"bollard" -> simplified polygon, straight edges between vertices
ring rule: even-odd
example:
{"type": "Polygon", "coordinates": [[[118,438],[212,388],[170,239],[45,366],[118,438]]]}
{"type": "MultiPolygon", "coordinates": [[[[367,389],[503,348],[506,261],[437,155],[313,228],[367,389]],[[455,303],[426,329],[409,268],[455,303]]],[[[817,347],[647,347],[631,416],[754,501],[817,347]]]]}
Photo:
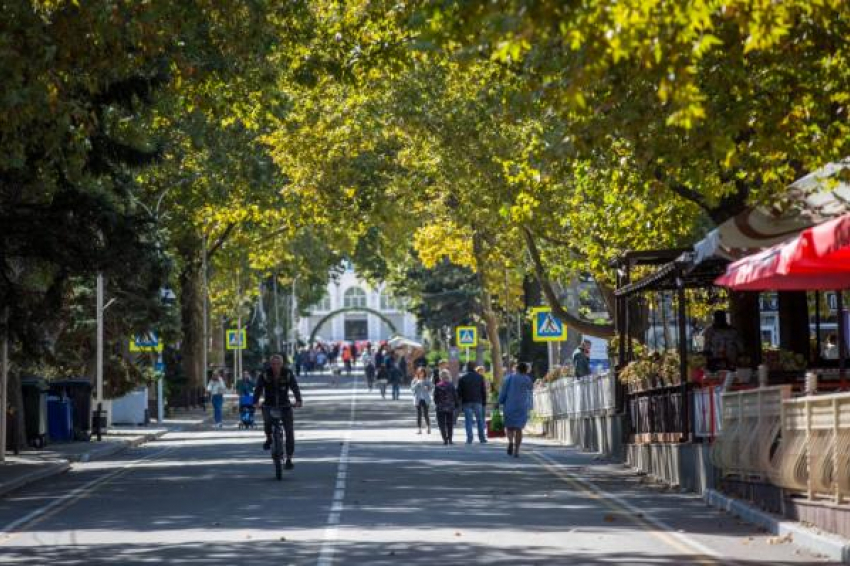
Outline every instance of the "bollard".
{"type": "Polygon", "coordinates": [[[760,388],[768,387],[769,379],[768,381],[769,373],[768,366],[765,364],[760,364],[757,369],[758,377],[758,384],[760,388]]]}

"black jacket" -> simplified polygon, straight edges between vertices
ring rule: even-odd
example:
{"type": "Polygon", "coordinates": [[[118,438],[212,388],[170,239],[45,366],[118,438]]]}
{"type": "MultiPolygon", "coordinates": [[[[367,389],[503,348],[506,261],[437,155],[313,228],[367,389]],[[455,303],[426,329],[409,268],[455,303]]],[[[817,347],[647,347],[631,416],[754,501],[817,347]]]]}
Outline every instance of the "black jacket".
{"type": "Polygon", "coordinates": [[[279,378],[275,380],[271,369],[266,370],[258,379],[254,392],[254,403],[258,402],[259,398],[264,395],[264,405],[287,408],[291,406],[288,391],[292,390],[296,400],[299,404],[302,400],[300,390],[295,375],[289,367],[282,367],[279,378]]]}
{"type": "Polygon", "coordinates": [[[460,377],[458,384],[458,392],[461,404],[470,403],[479,403],[486,406],[487,398],[487,392],[485,378],[478,373],[473,371],[469,371],[460,377]]]}
{"type": "Polygon", "coordinates": [[[436,411],[441,412],[453,412],[460,406],[457,392],[454,386],[449,382],[440,382],[434,389],[433,399],[435,403],[436,411]]]}

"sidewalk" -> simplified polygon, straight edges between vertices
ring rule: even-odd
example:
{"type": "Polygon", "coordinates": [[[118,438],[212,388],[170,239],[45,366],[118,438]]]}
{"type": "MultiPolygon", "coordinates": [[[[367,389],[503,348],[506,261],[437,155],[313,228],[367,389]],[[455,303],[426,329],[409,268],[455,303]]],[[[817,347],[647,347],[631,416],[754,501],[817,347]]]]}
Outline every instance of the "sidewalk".
{"type": "Polygon", "coordinates": [[[99,443],[94,437],[90,442],[50,443],[42,450],[24,450],[18,455],[8,454],[6,464],[0,465],[0,497],[25,485],[66,472],[77,462],[86,462],[104,459],[128,449],[157,439],[166,433],[195,428],[202,426],[208,417],[203,411],[182,412],[178,417],[165,419],[162,424],[149,427],[113,426],[99,443]]]}
{"type": "Polygon", "coordinates": [[[789,544],[818,556],[818,562],[850,563],[850,541],[839,536],[765,512],[744,501],[732,498],[711,489],[704,495],[676,489],[654,481],[617,461],[594,453],[582,452],[549,439],[532,436],[524,442],[544,466],[552,466],[573,485],[582,487],[621,508],[622,512],[642,515],[652,508],[658,525],[680,525],[674,510],[688,510],[690,525],[699,535],[694,537],[708,540],[720,530],[711,516],[702,512],[707,505],[758,530],[763,534],[748,539],[748,544],[766,547],[789,544]],[[667,505],[658,505],[665,500],[667,505]]]}

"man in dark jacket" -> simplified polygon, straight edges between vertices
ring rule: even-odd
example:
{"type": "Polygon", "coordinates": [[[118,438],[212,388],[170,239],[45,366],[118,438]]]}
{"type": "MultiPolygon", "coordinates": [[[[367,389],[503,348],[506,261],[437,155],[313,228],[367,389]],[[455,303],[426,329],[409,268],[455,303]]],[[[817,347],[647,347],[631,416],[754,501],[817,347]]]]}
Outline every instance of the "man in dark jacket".
{"type": "Polygon", "coordinates": [[[302,407],[302,399],[300,391],[295,375],[286,362],[284,356],[275,353],[270,360],[270,367],[259,377],[254,392],[254,406],[258,404],[260,397],[264,397],[263,412],[266,440],[263,446],[264,450],[270,449],[271,443],[271,418],[269,413],[271,408],[281,408],[282,422],[285,432],[286,458],[285,469],[293,469],[292,459],[295,444],[294,435],[294,423],[292,405],[289,396],[289,390],[293,392],[296,401],[294,407],[302,407]]]}
{"type": "Polygon", "coordinates": [[[479,440],[482,444],[487,442],[485,428],[484,409],[486,405],[487,395],[486,383],[484,377],[475,371],[475,362],[467,362],[466,371],[460,378],[458,385],[458,392],[465,419],[466,439],[467,444],[471,444],[473,440],[472,420],[474,415],[477,426],[479,440]]]}

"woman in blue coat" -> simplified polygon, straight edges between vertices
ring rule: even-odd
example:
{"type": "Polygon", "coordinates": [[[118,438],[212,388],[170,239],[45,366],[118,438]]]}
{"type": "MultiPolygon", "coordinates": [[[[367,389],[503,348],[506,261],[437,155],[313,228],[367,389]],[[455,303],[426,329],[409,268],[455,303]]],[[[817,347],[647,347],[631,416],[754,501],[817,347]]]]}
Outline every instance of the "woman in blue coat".
{"type": "Polygon", "coordinates": [[[500,392],[498,401],[503,407],[504,422],[508,441],[507,454],[518,458],[522,440],[522,432],[527,423],[529,412],[532,406],[533,381],[528,374],[529,366],[526,362],[520,362],[517,366],[517,372],[508,376],[503,383],[500,392]]]}

